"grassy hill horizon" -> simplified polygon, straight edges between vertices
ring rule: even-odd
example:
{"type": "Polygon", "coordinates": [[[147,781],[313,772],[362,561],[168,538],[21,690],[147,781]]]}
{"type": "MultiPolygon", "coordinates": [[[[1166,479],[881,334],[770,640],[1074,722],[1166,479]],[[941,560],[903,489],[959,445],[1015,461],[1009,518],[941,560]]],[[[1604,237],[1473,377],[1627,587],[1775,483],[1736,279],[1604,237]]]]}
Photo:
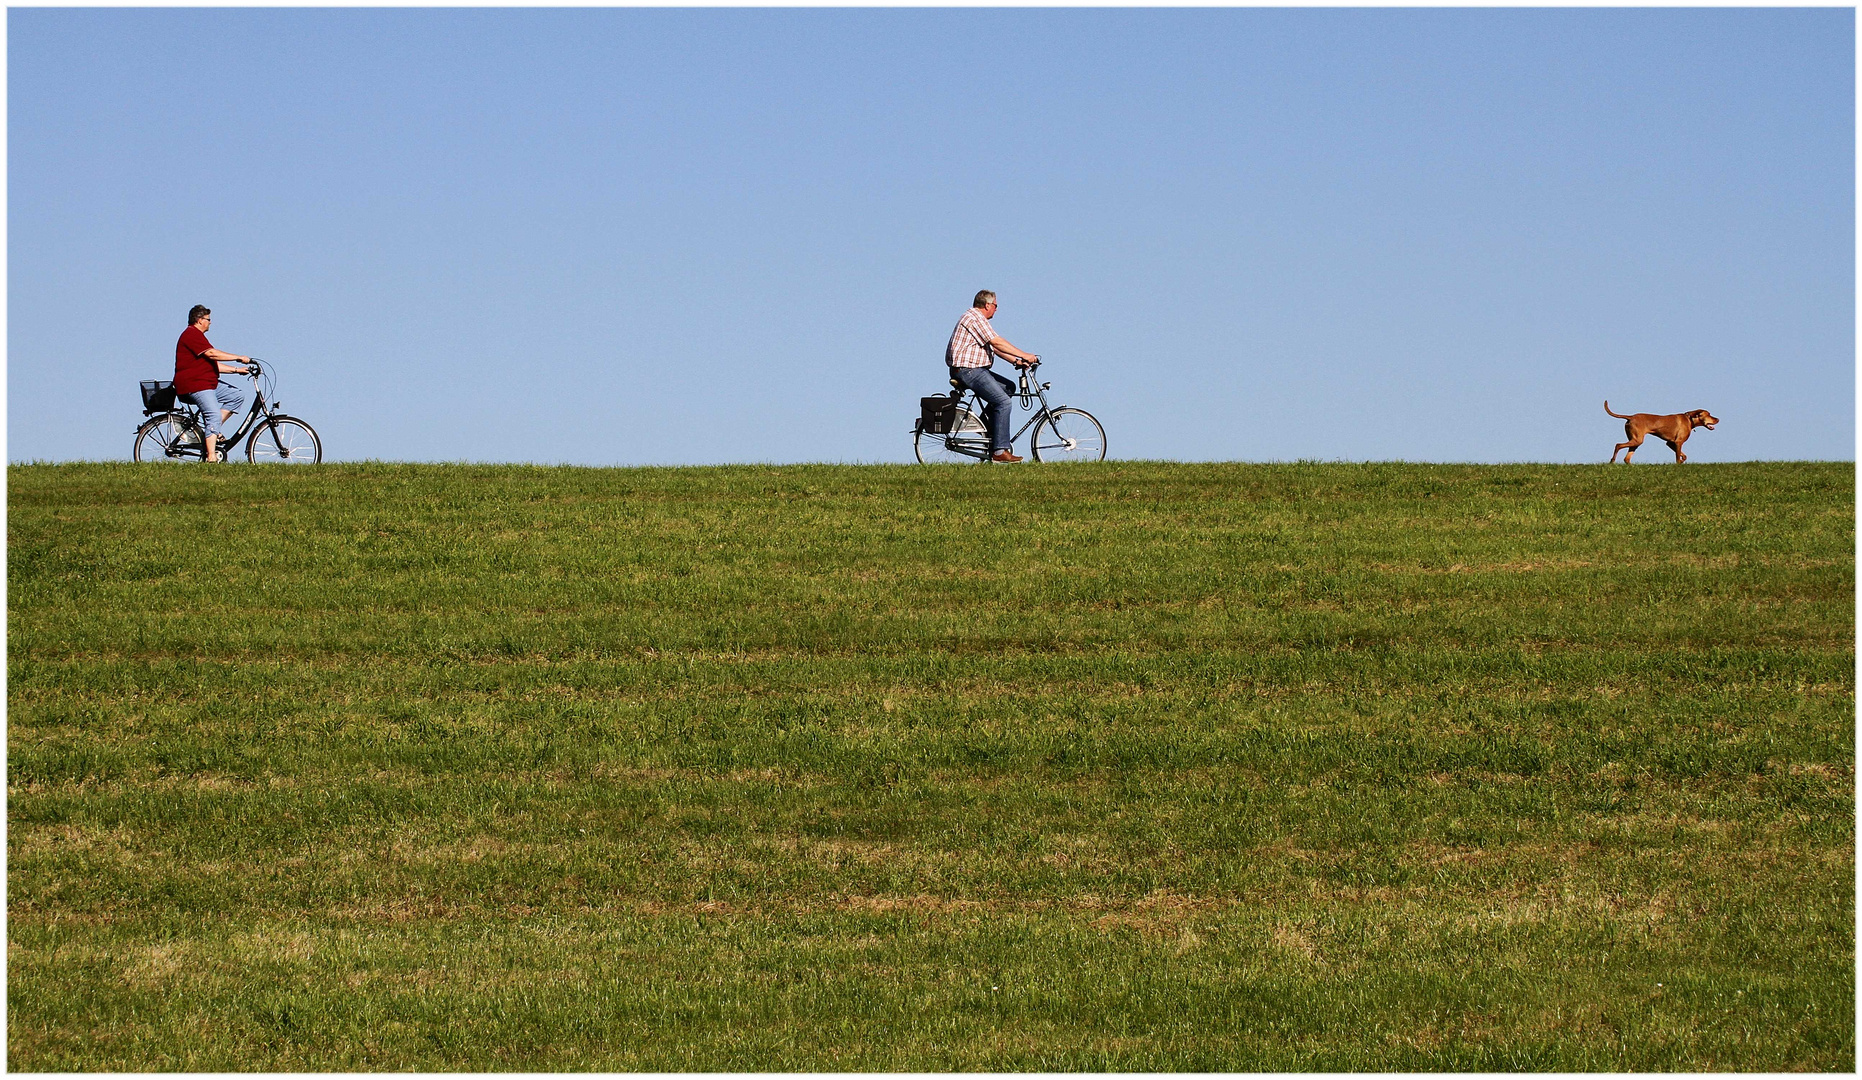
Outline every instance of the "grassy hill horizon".
{"type": "Polygon", "coordinates": [[[8,468],[8,1066],[20,1070],[1502,1070],[1854,1069],[1854,466],[1851,462],[1611,465],[1119,462],[1007,469],[870,465],[588,467],[355,463],[296,469],[16,464],[8,468]]]}
{"type": "MultiPolygon", "coordinates": [[[[373,458],[341,459],[325,456],[323,466],[376,467],[425,466],[452,468],[537,468],[591,470],[781,468],[892,468],[915,465],[912,461],[880,460],[732,461],[685,463],[621,463],[591,464],[557,461],[450,460],[373,458]]],[[[1254,459],[1225,458],[1203,459],[1117,457],[1095,464],[1099,467],[1135,466],[1313,466],[1524,467],[1573,467],[1608,464],[1607,456],[1600,456],[1591,461],[1535,461],[1449,460],[1394,458],[1276,458],[1254,459]]],[[[1853,465],[1855,458],[1758,458],[1722,461],[1705,460],[1698,447],[1686,464],[1695,467],[1759,465],[1853,465]]],[[[123,464],[122,457],[69,459],[13,459],[7,468],[37,468],[123,464]]],[[[1636,452],[1643,457],[1630,467],[1673,466],[1672,452],[1652,441],[1636,452]],[[1650,454],[1651,446],[1660,453],[1650,454]]],[[[246,466],[243,443],[226,464],[246,466]]],[[[1057,467],[1055,463],[1022,462],[1021,467],[1033,469],[1057,467]]],[[[981,463],[963,463],[955,467],[994,467],[981,463]]]]}

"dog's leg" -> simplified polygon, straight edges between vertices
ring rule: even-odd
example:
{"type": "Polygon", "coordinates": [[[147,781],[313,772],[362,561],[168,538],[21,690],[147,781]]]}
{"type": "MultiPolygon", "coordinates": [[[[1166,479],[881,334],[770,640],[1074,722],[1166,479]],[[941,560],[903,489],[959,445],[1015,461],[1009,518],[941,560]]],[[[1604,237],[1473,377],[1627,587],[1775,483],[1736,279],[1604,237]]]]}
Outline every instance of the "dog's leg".
{"type": "Polygon", "coordinates": [[[1645,433],[1637,431],[1633,422],[1625,423],[1625,434],[1628,441],[1617,444],[1613,450],[1611,463],[1615,463],[1616,453],[1627,448],[1628,452],[1624,456],[1624,464],[1629,463],[1630,456],[1642,443],[1645,433]]]}
{"type": "MultiPolygon", "coordinates": [[[[1639,430],[1632,424],[1625,424],[1625,431],[1628,441],[1618,445],[1618,449],[1627,448],[1624,457],[1624,463],[1629,465],[1633,454],[1642,444],[1647,435],[1646,431],[1639,430]]],[[[1614,463],[1614,452],[1612,460],[1614,463]]]]}
{"type": "Polygon", "coordinates": [[[1676,463],[1679,464],[1686,462],[1686,457],[1681,448],[1681,441],[1670,439],[1663,440],[1675,454],[1676,458],[1676,463]]]}

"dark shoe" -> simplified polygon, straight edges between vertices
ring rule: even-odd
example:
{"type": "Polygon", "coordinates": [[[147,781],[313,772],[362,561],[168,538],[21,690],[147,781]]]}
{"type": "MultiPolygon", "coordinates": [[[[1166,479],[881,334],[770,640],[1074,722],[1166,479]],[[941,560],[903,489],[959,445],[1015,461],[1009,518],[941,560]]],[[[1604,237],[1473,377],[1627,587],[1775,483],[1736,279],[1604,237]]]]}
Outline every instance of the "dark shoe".
{"type": "Polygon", "coordinates": [[[998,463],[1012,463],[1021,462],[1023,458],[1014,454],[1009,449],[997,450],[991,457],[990,460],[998,463]]]}

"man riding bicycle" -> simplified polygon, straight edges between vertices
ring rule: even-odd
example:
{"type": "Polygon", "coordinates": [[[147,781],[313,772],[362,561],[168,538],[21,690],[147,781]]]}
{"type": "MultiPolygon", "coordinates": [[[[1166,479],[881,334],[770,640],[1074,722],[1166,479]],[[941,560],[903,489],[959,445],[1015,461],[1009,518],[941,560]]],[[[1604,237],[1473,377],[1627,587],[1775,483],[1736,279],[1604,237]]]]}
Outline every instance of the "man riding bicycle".
{"type": "MultiPolygon", "coordinates": [[[[246,374],[250,369],[232,365],[250,363],[250,357],[227,353],[213,348],[205,335],[211,323],[211,310],[203,305],[194,305],[189,312],[189,325],[177,342],[174,388],[178,397],[196,406],[200,411],[206,431],[204,461],[217,461],[216,448],[222,433],[222,423],[232,410],[223,408],[222,395],[216,392],[221,373],[246,374]]],[[[235,405],[238,399],[237,390],[229,386],[234,391],[235,405]]]]}
{"type": "Polygon", "coordinates": [[[1038,357],[1017,348],[995,333],[989,323],[998,309],[996,294],[985,289],[976,293],[972,308],[964,313],[954,330],[947,348],[946,361],[952,379],[975,393],[984,403],[983,417],[989,430],[991,446],[991,461],[1006,463],[1018,462],[1023,459],[1011,452],[1011,410],[1016,384],[990,370],[996,355],[1001,356],[1020,368],[1036,362],[1038,357]]]}

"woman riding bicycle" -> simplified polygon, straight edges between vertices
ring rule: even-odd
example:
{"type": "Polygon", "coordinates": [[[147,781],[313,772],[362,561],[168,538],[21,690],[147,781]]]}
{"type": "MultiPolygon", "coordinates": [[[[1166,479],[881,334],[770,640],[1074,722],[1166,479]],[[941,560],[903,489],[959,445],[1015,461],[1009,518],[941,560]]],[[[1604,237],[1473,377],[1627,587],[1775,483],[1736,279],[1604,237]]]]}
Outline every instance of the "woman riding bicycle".
{"type": "Polygon", "coordinates": [[[216,448],[222,433],[222,404],[216,391],[221,373],[246,374],[247,367],[233,365],[250,363],[250,357],[227,353],[213,347],[205,335],[211,323],[211,310],[203,305],[194,305],[189,312],[189,325],[177,342],[174,387],[177,396],[199,408],[206,433],[204,452],[206,461],[217,461],[216,448]]]}

